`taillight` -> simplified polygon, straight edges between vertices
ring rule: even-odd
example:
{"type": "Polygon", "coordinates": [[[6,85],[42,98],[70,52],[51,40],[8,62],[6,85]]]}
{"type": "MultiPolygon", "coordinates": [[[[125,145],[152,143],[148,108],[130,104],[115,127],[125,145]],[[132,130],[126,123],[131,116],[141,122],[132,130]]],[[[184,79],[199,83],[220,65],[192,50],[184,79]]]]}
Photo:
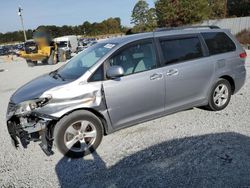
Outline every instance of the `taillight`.
{"type": "Polygon", "coordinates": [[[239,58],[245,59],[247,57],[247,53],[245,52],[241,53],[239,56],[241,57],[239,58]]]}

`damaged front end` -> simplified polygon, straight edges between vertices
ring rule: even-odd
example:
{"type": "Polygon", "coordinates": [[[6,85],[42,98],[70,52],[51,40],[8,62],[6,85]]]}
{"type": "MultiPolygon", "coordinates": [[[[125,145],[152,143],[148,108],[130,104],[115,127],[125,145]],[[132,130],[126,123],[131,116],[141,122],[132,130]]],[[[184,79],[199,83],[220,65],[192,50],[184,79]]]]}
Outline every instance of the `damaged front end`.
{"type": "Polygon", "coordinates": [[[103,99],[102,85],[99,83],[97,84],[73,84],[56,87],[43,93],[40,97],[33,100],[29,100],[16,104],[11,101],[9,104],[7,112],[7,127],[13,143],[15,147],[22,145],[25,149],[31,141],[41,141],[40,145],[43,151],[48,155],[52,155],[53,153],[52,149],[54,137],[53,134],[54,129],[59,119],[63,117],[66,114],[70,113],[75,110],[80,109],[98,109],[104,116],[107,115],[107,109],[103,99]]]}
{"type": "Polygon", "coordinates": [[[31,141],[41,141],[40,145],[45,153],[49,155],[53,154],[52,149],[53,139],[53,135],[52,130],[53,126],[56,121],[56,119],[47,115],[41,114],[34,110],[37,108],[40,108],[48,103],[51,98],[42,98],[44,99],[39,99],[25,102],[17,105],[11,102],[9,103],[7,113],[7,125],[8,131],[11,137],[13,145],[17,148],[21,144],[25,149],[31,141]]]}

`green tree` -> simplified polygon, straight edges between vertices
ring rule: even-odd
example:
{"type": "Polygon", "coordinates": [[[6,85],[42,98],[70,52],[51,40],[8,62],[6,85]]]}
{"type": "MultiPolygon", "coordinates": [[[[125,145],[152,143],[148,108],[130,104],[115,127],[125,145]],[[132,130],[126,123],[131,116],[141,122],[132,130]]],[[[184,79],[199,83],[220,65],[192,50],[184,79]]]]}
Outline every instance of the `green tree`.
{"type": "Polygon", "coordinates": [[[158,26],[163,27],[177,26],[191,24],[197,23],[209,18],[210,14],[211,14],[209,5],[207,0],[157,0],[155,4],[156,9],[156,13],[158,20],[158,26]]]}
{"type": "Polygon", "coordinates": [[[151,8],[148,10],[147,19],[147,29],[150,31],[154,30],[157,26],[157,19],[156,10],[155,8],[151,8]]]}
{"type": "Polygon", "coordinates": [[[144,0],[139,0],[135,5],[133,10],[132,12],[132,16],[131,23],[135,25],[133,29],[134,32],[144,32],[153,30],[156,26],[157,25],[156,18],[155,9],[149,9],[149,7],[148,3],[144,0]]]}
{"type": "MultiPolygon", "coordinates": [[[[71,26],[65,25],[61,27],[53,25],[46,26],[44,25],[39,26],[37,29],[41,29],[44,30],[49,33],[52,38],[54,38],[66,35],[85,35],[92,36],[108,34],[112,34],[125,32],[127,31],[121,24],[121,19],[119,18],[110,18],[98,23],[91,23],[87,21],[85,22],[81,25],[75,26],[71,26]]],[[[0,33],[0,43],[4,43],[20,41],[24,41],[23,32],[21,31],[14,31],[16,32],[0,33]]],[[[26,33],[29,40],[33,37],[33,30],[27,30],[26,33]]]]}
{"type": "Polygon", "coordinates": [[[235,16],[239,17],[250,16],[250,0],[227,0],[228,2],[228,16],[235,16]]]}
{"type": "Polygon", "coordinates": [[[81,28],[82,35],[83,34],[90,35],[92,32],[92,24],[90,22],[86,21],[80,26],[81,28]]]}
{"type": "Polygon", "coordinates": [[[121,30],[119,20],[111,18],[108,19],[103,21],[103,23],[105,26],[106,27],[104,31],[103,32],[107,34],[117,33],[120,32],[120,28],[121,30]]]}
{"type": "Polygon", "coordinates": [[[227,16],[227,1],[223,0],[208,0],[208,2],[210,9],[210,14],[209,18],[211,19],[224,18],[227,16]]]}

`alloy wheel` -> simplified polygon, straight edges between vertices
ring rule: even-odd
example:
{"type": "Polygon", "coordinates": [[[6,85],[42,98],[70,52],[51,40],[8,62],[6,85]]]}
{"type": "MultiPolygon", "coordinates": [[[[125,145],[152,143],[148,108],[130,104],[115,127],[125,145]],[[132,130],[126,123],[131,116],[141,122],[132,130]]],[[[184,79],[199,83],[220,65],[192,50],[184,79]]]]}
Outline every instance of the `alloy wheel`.
{"type": "Polygon", "coordinates": [[[64,136],[64,142],[66,147],[70,150],[76,152],[83,152],[90,148],[92,146],[96,139],[97,133],[95,126],[90,122],[86,120],[81,120],[83,121],[78,121],[71,124],[66,130],[64,136]]]}
{"type": "Polygon", "coordinates": [[[213,99],[214,103],[217,107],[221,107],[227,103],[229,96],[229,92],[228,87],[224,84],[219,84],[216,88],[213,95],[213,99]]]}

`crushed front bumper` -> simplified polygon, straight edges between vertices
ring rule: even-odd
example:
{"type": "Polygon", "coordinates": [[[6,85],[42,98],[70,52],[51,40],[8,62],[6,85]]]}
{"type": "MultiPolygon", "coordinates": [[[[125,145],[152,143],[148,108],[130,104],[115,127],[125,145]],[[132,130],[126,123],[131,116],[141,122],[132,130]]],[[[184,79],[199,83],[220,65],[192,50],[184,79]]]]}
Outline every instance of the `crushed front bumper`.
{"type": "Polygon", "coordinates": [[[35,113],[30,114],[23,117],[13,115],[11,118],[7,119],[7,127],[13,144],[16,148],[20,146],[20,143],[23,148],[27,148],[31,141],[36,141],[34,142],[40,141],[41,143],[39,144],[44,152],[48,155],[54,154],[53,153],[52,149],[53,143],[53,129],[56,122],[56,120],[52,118],[49,119],[48,116],[35,113]]]}
{"type": "Polygon", "coordinates": [[[8,132],[9,132],[11,139],[13,144],[16,148],[19,147],[20,142],[24,148],[27,148],[27,146],[30,142],[30,140],[28,132],[23,129],[20,125],[21,124],[17,124],[16,121],[14,121],[8,120],[7,123],[8,132]],[[19,143],[19,139],[20,141],[19,143]]]}

